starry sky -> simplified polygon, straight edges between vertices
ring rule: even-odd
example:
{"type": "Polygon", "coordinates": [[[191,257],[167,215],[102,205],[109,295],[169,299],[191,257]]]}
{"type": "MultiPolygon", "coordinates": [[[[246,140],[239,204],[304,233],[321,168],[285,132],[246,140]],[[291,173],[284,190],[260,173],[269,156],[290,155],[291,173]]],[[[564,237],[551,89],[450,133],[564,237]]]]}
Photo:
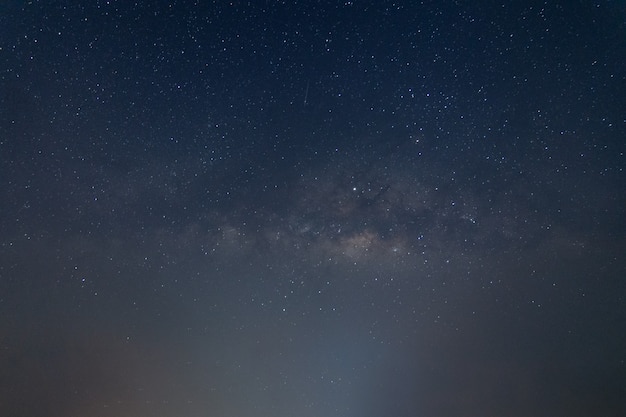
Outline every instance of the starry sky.
{"type": "Polygon", "coordinates": [[[0,415],[19,417],[127,416],[238,417],[321,417],[624,416],[626,412],[626,5],[620,1],[237,1],[4,1],[0,6],[0,415]]]}

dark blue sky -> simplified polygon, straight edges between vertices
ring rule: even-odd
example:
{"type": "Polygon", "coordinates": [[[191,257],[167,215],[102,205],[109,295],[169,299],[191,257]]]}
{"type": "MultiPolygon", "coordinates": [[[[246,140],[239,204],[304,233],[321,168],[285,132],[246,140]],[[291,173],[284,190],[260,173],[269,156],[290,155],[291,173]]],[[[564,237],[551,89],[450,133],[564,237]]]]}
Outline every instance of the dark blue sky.
{"type": "Polygon", "coordinates": [[[0,6],[0,369],[0,414],[15,416],[384,416],[622,416],[626,411],[625,278],[626,274],[626,10],[620,2],[378,2],[96,1],[85,4],[11,0],[0,6]]]}

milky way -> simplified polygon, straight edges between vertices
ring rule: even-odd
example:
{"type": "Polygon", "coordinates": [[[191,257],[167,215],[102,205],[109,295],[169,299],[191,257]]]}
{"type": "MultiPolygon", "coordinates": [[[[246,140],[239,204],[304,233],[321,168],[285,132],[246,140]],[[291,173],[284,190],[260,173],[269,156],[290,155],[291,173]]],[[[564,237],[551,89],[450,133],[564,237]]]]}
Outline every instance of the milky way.
{"type": "Polygon", "coordinates": [[[384,416],[554,416],[625,415],[625,336],[626,173],[625,7],[608,2],[535,6],[521,2],[475,5],[453,3],[325,2],[216,2],[98,2],[76,6],[10,1],[0,7],[0,290],[0,415],[15,416],[384,416]]]}

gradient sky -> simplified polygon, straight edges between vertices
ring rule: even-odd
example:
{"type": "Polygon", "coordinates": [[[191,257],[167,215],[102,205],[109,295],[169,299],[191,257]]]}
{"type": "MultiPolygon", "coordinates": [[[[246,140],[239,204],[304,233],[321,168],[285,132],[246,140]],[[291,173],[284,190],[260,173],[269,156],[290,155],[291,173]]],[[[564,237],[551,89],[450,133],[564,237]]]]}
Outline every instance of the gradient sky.
{"type": "Polygon", "coordinates": [[[0,415],[16,417],[167,417],[492,417],[626,416],[626,8],[623,2],[301,1],[4,1],[0,6],[0,415]]]}

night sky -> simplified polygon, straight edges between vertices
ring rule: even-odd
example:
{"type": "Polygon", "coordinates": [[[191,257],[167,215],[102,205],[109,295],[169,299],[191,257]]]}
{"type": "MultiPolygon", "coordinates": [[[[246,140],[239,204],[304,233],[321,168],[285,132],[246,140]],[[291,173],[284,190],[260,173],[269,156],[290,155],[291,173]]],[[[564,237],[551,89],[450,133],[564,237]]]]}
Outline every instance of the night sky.
{"type": "Polygon", "coordinates": [[[626,416],[626,3],[619,1],[213,1],[3,1],[0,5],[0,415],[10,417],[433,417],[626,416]]]}

